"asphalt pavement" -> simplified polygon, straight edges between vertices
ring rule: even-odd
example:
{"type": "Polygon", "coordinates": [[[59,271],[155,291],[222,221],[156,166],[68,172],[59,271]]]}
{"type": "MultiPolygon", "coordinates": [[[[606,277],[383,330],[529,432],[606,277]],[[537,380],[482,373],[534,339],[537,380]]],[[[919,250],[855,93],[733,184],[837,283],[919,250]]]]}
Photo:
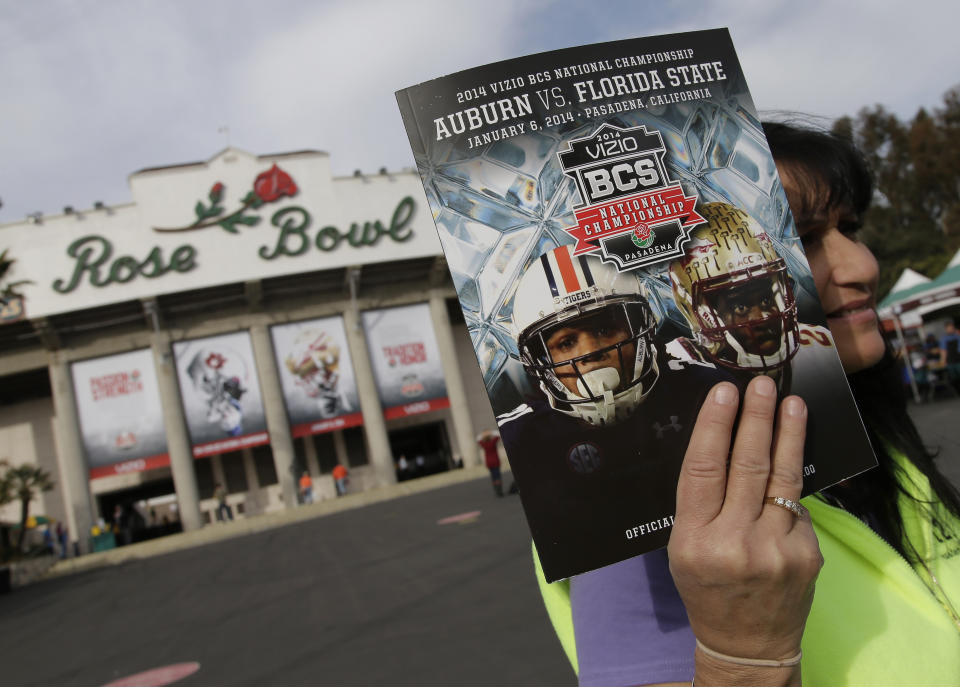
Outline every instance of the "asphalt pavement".
{"type": "Polygon", "coordinates": [[[959,490],[960,488],[960,397],[955,396],[947,398],[908,406],[908,410],[928,448],[938,453],[935,461],[938,467],[959,490]]]}
{"type": "MultiPolygon", "coordinates": [[[[200,669],[176,685],[336,685],[340,687],[386,683],[399,687],[433,685],[575,685],[575,679],[552,632],[533,577],[529,536],[518,497],[495,498],[482,469],[439,476],[264,518],[222,525],[77,560],[54,569],[59,575],[0,596],[0,684],[18,686],[45,685],[95,687],[154,668],[196,661],[200,669]]],[[[960,397],[910,406],[911,413],[928,444],[939,449],[938,465],[960,488],[960,397]]],[[[166,683],[144,681],[139,687],[166,683]]]]}
{"type": "Polygon", "coordinates": [[[496,498],[486,477],[218,542],[45,580],[0,597],[0,644],[4,656],[0,680],[5,685],[98,686],[151,668],[196,661],[201,669],[176,685],[410,685],[575,685],[575,678],[550,627],[534,580],[529,535],[517,496],[496,498]],[[445,525],[437,521],[460,515],[445,525]]]}

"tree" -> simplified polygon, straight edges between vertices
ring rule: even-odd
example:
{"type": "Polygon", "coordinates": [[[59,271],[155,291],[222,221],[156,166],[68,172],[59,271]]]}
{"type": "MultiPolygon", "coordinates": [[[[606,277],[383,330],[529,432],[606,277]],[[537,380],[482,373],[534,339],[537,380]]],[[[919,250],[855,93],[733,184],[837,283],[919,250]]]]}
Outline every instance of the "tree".
{"type": "Polygon", "coordinates": [[[876,199],[866,218],[862,239],[873,251],[881,265],[880,297],[886,293],[906,266],[933,277],[940,273],[960,245],[960,87],[949,90],[943,97],[943,107],[929,112],[922,107],[910,121],[903,122],[879,105],[861,110],[855,118],[843,117],[834,124],[834,132],[851,137],[863,152],[874,173],[876,184],[876,199]]]}
{"type": "Polygon", "coordinates": [[[6,461],[0,461],[6,469],[0,480],[0,497],[5,497],[9,503],[19,498],[21,506],[20,530],[18,536],[16,551],[22,551],[23,542],[25,537],[27,522],[29,518],[29,505],[39,492],[51,491],[54,487],[54,483],[49,472],[35,465],[27,464],[12,466],[6,461]]]}

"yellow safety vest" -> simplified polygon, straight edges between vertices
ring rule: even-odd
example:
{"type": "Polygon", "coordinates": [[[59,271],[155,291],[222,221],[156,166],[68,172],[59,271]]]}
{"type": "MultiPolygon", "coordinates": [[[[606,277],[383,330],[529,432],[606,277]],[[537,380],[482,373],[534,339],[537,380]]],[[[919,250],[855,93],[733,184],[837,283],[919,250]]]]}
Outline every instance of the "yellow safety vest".
{"type": "MultiPolygon", "coordinates": [[[[804,632],[802,670],[804,687],[875,687],[879,685],[921,687],[960,686],[960,619],[955,615],[960,604],[960,539],[936,540],[929,516],[923,509],[932,509],[960,534],[960,524],[934,499],[927,479],[903,457],[897,457],[904,488],[922,504],[902,495],[898,504],[904,521],[905,533],[923,559],[915,568],[859,519],[812,496],[803,500],[810,511],[825,563],[818,579],[814,603],[804,632]]],[[[574,671],[578,671],[568,581],[546,584],[534,550],[538,582],[549,616],[574,671]]]]}

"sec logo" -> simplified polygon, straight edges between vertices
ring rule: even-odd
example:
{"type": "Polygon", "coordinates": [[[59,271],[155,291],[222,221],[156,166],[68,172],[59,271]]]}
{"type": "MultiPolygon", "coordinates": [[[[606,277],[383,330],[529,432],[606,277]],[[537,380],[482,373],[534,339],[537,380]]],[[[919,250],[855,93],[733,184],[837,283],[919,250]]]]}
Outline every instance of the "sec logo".
{"type": "Polygon", "coordinates": [[[567,457],[568,464],[573,471],[579,474],[589,474],[595,472],[601,468],[602,464],[600,452],[597,446],[588,442],[574,445],[570,450],[567,457]]]}

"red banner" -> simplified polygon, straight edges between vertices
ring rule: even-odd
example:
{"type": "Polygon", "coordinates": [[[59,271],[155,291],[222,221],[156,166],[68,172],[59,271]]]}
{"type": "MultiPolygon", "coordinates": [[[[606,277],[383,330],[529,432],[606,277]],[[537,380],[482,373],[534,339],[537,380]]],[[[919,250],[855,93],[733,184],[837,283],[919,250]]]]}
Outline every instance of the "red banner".
{"type": "Polygon", "coordinates": [[[355,413],[324,420],[298,424],[291,427],[292,436],[296,438],[345,429],[363,424],[363,418],[361,413],[355,413]]]}
{"type": "Polygon", "coordinates": [[[267,432],[261,432],[253,434],[232,438],[223,439],[196,445],[192,447],[193,457],[198,458],[214,454],[227,452],[237,450],[246,447],[253,447],[269,443],[269,436],[267,432]]]}
{"type": "Polygon", "coordinates": [[[90,479],[95,479],[134,472],[141,472],[152,469],[166,467],[170,465],[169,455],[166,453],[143,458],[139,458],[103,466],[92,467],[89,471],[89,475],[90,479]]]}
{"type": "Polygon", "coordinates": [[[384,417],[388,420],[420,414],[449,407],[450,403],[447,397],[413,402],[398,406],[391,407],[384,410],[384,417]]]}
{"type": "Polygon", "coordinates": [[[600,239],[628,232],[635,232],[640,240],[647,240],[651,227],[678,218],[683,226],[695,226],[705,221],[694,208],[697,197],[686,197],[680,184],[676,183],[670,187],[629,196],[575,210],[578,225],[565,230],[576,239],[575,255],[592,252],[598,248],[600,239]]]}

